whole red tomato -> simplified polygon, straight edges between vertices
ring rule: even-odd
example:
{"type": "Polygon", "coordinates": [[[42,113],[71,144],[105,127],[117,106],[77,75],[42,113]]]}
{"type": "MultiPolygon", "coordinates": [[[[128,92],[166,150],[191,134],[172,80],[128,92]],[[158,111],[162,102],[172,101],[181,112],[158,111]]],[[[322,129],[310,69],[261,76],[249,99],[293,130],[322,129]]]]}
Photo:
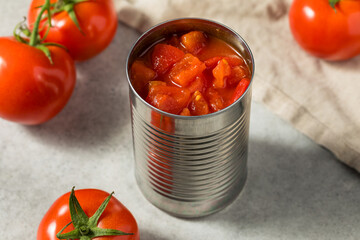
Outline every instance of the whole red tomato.
{"type": "MultiPolygon", "coordinates": [[[[67,225],[71,222],[69,226],[64,229],[63,233],[67,234],[73,230],[76,223],[71,215],[71,208],[69,208],[69,198],[75,195],[77,200],[83,211],[89,218],[94,215],[105,200],[109,197],[109,193],[96,189],[83,189],[74,191],[74,195],[69,192],[58,198],[49,209],[40,223],[37,234],[37,240],[52,240],[57,239],[56,235],[67,225]]],[[[139,233],[136,221],[128,209],[120,202],[116,198],[111,197],[103,212],[99,216],[97,224],[97,228],[106,229],[113,229],[128,233],[132,233],[132,235],[97,237],[94,239],[99,240],[139,240],[139,233]]],[[[76,212],[81,217],[81,212],[77,207],[76,212]]],[[[76,203],[76,201],[70,199],[70,202],[76,203]]],[[[91,239],[91,229],[90,232],[90,237],[85,239],[91,239]]]]}
{"type": "Polygon", "coordinates": [[[54,46],[48,46],[53,64],[49,61],[44,52],[32,46],[18,41],[13,37],[0,37],[0,117],[5,119],[23,124],[40,124],[50,119],[60,112],[68,101],[74,89],[76,79],[76,75],[74,62],[70,56],[64,49],[54,46]]]}
{"type": "MultiPolygon", "coordinates": [[[[77,3],[75,0],[62,0],[63,8],[68,9],[70,6],[70,13],[64,10],[54,13],[51,19],[52,26],[49,31],[45,41],[58,43],[66,47],[73,59],[79,61],[86,60],[98,54],[108,46],[114,37],[117,27],[117,15],[112,0],[90,0],[77,3]],[[78,26],[76,25],[76,21],[78,22],[78,26]]],[[[40,11],[38,7],[44,4],[45,0],[32,0],[28,13],[28,22],[30,27],[34,23],[36,18],[40,11]]],[[[46,24],[40,33],[41,37],[45,35],[48,28],[46,24]]],[[[52,3],[56,3],[61,1],[55,0],[51,0],[52,3]]],[[[43,19],[42,24],[46,23],[46,19],[43,19]]]]}
{"type": "Polygon", "coordinates": [[[290,8],[289,17],[290,27],[294,37],[301,47],[314,56],[328,60],[345,60],[360,54],[360,1],[356,0],[343,0],[337,1],[333,9],[329,0],[294,0],[290,8]]]}

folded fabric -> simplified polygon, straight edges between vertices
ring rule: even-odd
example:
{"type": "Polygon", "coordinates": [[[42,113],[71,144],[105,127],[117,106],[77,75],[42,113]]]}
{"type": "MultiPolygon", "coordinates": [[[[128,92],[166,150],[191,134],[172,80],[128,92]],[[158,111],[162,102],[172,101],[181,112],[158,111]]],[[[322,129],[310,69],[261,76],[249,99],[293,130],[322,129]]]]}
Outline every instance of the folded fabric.
{"type": "Polygon", "coordinates": [[[253,95],[255,100],[264,104],[272,111],[277,114],[319,144],[323,145],[335,154],[339,160],[360,171],[360,81],[359,76],[360,57],[341,62],[330,62],[318,59],[307,54],[298,46],[291,34],[288,22],[288,10],[292,0],[242,0],[238,1],[230,0],[220,0],[216,1],[206,0],[199,1],[185,0],[115,0],[118,12],[119,20],[140,31],[144,31],[156,24],[169,19],[184,17],[196,17],[205,18],[220,22],[230,27],[240,34],[249,45],[253,52],[256,70],[253,87],[253,95]]]}

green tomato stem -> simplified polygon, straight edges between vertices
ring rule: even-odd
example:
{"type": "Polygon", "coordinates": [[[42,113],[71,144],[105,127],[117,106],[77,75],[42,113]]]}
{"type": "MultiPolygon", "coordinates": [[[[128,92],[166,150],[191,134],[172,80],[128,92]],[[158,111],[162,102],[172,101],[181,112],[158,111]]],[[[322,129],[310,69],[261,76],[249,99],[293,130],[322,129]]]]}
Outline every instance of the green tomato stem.
{"type": "MultiPolygon", "coordinates": [[[[40,21],[42,20],[42,16],[45,11],[47,10],[49,15],[50,11],[50,9],[51,3],[50,5],[50,0],[46,0],[45,4],[41,7],[40,13],[38,15],[33,28],[30,38],[29,45],[31,46],[35,46],[38,44],[39,40],[38,36],[40,21]]],[[[50,16],[49,19],[49,24],[50,22],[50,16]]]]}
{"type": "Polygon", "coordinates": [[[94,215],[89,218],[85,213],[81,207],[75,195],[74,188],[73,186],[70,196],[69,201],[69,208],[72,221],[60,230],[60,232],[55,236],[59,239],[70,239],[91,240],[91,239],[103,236],[114,236],[129,235],[133,235],[133,233],[127,233],[114,229],[104,229],[97,227],[98,222],[100,217],[104,211],[111,198],[113,194],[112,192],[103,202],[94,214],[94,215]],[[62,233],[72,222],[74,230],[66,233],[62,233]]]}
{"type": "Polygon", "coordinates": [[[13,35],[16,39],[18,41],[25,44],[27,43],[25,39],[20,36],[21,35],[16,32],[18,31],[22,31],[21,28],[22,30],[22,26],[26,20],[24,18],[24,21],[17,24],[14,29],[13,34],[13,35]]]}
{"type": "Polygon", "coordinates": [[[329,0],[330,7],[331,6],[335,11],[336,13],[336,10],[335,5],[339,2],[341,1],[339,0],[329,0]]]}

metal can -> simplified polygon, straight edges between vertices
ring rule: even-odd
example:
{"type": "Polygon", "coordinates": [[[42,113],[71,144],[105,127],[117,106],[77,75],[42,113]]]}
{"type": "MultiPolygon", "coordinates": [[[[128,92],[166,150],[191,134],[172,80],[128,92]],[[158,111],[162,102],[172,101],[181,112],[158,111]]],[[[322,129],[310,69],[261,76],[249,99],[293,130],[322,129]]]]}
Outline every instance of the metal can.
{"type": "Polygon", "coordinates": [[[199,30],[225,41],[243,56],[251,71],[251,76],[254,76],[254,60],[250,49],[241,36],[229,28],[221,24],[210,20],[195,18],[183,18],[164,22],[151,28],[140,37],[133,46],[127,60],[127,75],[129,88],[136,181],[144,196],[155,206],[172,215],[187,218],[201,217],[217,212],[232,203],[242,190],[246,182],[248,149],[249,125],[251,102],[251,82],[245,93],[234,103],[226,108],[214,113],[200,116],[183,116],[167,113],[157,109],[141,98],[132,86],[129,70],[134,60],[151,46],[165,37],[177,33],[199,30]]]}

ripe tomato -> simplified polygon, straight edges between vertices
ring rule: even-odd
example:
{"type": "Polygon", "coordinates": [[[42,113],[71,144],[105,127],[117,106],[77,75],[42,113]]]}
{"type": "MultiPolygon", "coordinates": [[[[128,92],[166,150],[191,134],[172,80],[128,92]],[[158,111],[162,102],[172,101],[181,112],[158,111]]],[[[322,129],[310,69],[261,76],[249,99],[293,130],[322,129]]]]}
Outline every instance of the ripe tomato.
{"type": "Polygon", "coordinates": [[[290,27],[294,37],[301,47],[311,54],[317,57],[323,58],[327,60],[345,60],[360,54],[360,1],[356,0],[341,0],[335,4],[335,9],[332,8],[328,0],[294,0],[290,8],[289,17],[290,27]]]}
{"type": "MultiPolygon", "coordinates": [[[[139,233],[136,221],[128,209],[119,201],[112,196],[100,217],[97,223],[97,227],[103,229],[113,229],[128,233],[132,233],[133,235],[95,237],[96,240],[139,240],[139,233]]],[[[68,224],[72,222],[68,227],[64,229],[64,233],[68,233],[74,229],[74,222],[71,217],[69,205],[69,200],[71,193],[69,192],[59,197],[48,210],[40,223],[37,234],[37,240],[52,240],[57,239],[56,235],[68,224]]],[[[85,214],[89,217],[93,216],[100,206],[109,195],[109,193],[96,189],[82,189],[75,191],[76,198],[85,214]]],[[[76,211],[80,216],[79,211],[76,211]]]]}
{"type": "Polygon", "coordinates": [[[0,117],[5,119],[23,124],[33,125],[42,123],[50,119],[60,112],[68,101],[74,89],[76,79],[76,75],[74,62],[70,56],[64,49],[54,46],[48,46],[53,63],[52,65],[49,60],[41,50],[23,43],[19,42],[12,37],[2,37],[0,40],[0,117]]]}
{"type": "MultiPolygon", "coordinates": [[[[108,46],[114,37],[117,27],[117,15],[112,0],[91,0],[78,3],[75,3],[73,8],[81,31],[78,28],[74,22],[70,17],[68,12],[62,11],[54,14],[51,19],[52,26],[46,38],[46,42],[53,42],[58,43],[66,47],[74,60],[81,61],[86,60],[98,54],[108,46]]],[[[40,11],[38,7],[44,4],[45,0],[32,0],[28,13],[28,20],[29,26],[32,26],[36,18],[40,11]]],[[[40,32],[41,37],[45,35],[48,27],[46,25],[40,32]]],[[[64,3],[75,2],[70,0],[65,0],[64,3]]],[[[56,0],[51,0],[52,3],[59,2],[56,0]]],[[[46,23],[46,19],[43,19],[42,24],[46,23]]]]}

